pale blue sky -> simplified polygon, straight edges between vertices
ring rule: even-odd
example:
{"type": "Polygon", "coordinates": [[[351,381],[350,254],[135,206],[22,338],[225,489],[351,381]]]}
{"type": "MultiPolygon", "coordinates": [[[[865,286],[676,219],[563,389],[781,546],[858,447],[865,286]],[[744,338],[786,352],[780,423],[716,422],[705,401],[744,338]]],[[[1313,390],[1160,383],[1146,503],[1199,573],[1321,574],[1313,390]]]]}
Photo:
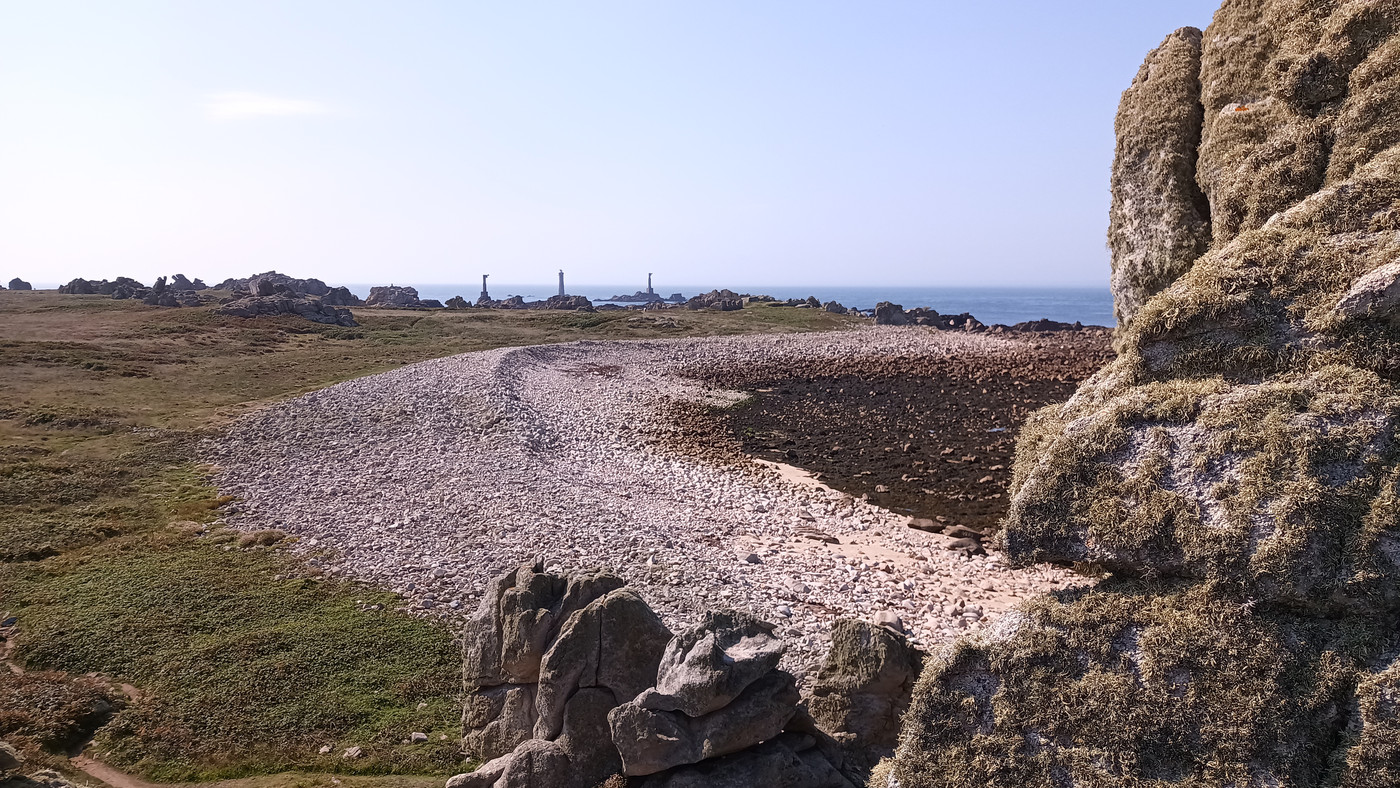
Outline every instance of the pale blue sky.
{"type": "Polygon", "coordinates": [[[315,0],[121,1],[0,0],[0,282],[16,275],[39,281],[185,273],[212,281],[269,269],[341,282],[473,282],[485,271],[501,282],[548,282],[561,266],[575,283],[636,282],[652,270],[669,281],[723,284],[1098,285],[1107,281],[1105,232],[1115,105],[1147,52],[1178,26],[1206,26],[1219,0],[1130,0],[959,2],[466,2],[315,0]]]}

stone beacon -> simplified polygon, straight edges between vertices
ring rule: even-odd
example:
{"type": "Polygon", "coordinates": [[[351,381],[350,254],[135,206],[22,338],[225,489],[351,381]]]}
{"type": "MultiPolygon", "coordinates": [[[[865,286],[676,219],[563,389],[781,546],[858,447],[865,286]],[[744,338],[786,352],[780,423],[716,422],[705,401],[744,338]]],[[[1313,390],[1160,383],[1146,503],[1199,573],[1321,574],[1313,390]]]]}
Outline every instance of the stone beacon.
{"type": "Polygon", "coordinates": [[[564,273],[561,268],[558,273],[559,282],[558,287],[558,296],[562,297],[566,295],[564,280],[564,273]]]}
{"type": "Polygon", "coordinates": [[[646,292],[649,295],[654,295],[652,280],[653,274],[648,272],[648,284],[646,292]]]}
{"type": "Polygon", "coordinates": [[[487,279],[490,274],[482,274],[482,289],[479,298],[479,302],[486,302],[491,300],[487,287],[487,279]]]}

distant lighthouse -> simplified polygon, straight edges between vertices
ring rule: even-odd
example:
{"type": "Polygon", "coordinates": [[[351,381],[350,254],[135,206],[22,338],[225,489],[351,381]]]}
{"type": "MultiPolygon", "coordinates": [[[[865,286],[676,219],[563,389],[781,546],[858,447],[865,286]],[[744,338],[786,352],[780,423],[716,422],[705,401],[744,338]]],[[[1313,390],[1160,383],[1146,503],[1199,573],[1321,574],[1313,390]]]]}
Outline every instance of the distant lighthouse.
{"type": "Polygon", "coordinates": [[[652,273],[648,273],[648,286],[646,291],[649,296],[654,294],[652,283],[652,273]]]}
{"type": "Polygon", "coordinates": [[[565,290],[564,277],[564,273],[562,269],[560,269],[558,275],[559,280],[558,291],[558,296],[562,297],[566,295],[565,290]]]}
{"type": "Polygon", "coordinates": [[[487,288],[487,279],[490,274],[482,274],[482,289],[479,297],[479,301],[487,301],[491,300],[487,288]]]}

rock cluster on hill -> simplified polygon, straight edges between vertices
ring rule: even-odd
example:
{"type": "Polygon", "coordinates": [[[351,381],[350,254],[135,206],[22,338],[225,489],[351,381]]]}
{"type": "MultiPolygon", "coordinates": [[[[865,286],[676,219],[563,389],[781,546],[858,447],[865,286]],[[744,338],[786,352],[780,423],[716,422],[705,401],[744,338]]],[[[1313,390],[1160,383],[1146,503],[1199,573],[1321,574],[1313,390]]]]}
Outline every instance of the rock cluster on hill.
{"type": "MultiPolygon", "coordinates": [[[[464,632],[464,750],[486,762],[474,772],[451,778],[449,788],[591,788],[616,775],[628,775],[649,788],[768,785],[777,788],[851,788],[842,747],[802,708],[795,678],[777,667],[785,647],[770,625],[744,613],[720,610],[709,613],[699,623],[672,635],[652,610],[618,578],[600,574],[566,576],[545,572],[541,564],[525,565],[496,579],[464,632]]],[[[823,667],[819,716],[838,725],[848,744],[879,747],[892,744],[894,723],[919,657],[896,632],[845,620],[838,628],[838,657],[823,667]]]]}
{"type": "Polygon", "coordinates": [[[1064,404],[1039,412],[1022,433],[1003,545],[1013,561],[1073,563],[1112,575],[1095,588],[1046,597],[932,660],[917,688],[897,755],[886,767],[890,786],[1195,785],[1372,786],[1400,784],[1396,693],[1400,667],[1400,441],[1396,441],[1400,363],[1399,267],[1394,265],[1400,223],[1400,117],[1394,97],[1400,82],[1400,4],[1373,2],[1231,0],[1206,32],[1180,30],[1152,55],[1124,99],[1114,180],[1114,289],[1125,324],[1117,339],[1122,353],[1064,404]]]}
{"type": "Polygon", "coordinates": [[[273,271],[269,271],[242,279],[230,278],[216,285],[213,289],[235,292],[248,292],[258,296],[258,282],[266,282],[272,286],[283,285],[298,294],[321,297],[327,295],[331,289],[323,281],[314,278],[300,279],[273,271]]]}
{"type": "Polygon", "coordinates": [[[709,292],[695,296],[685,302],[686,306],[691,309],[702,309],[706,308],[721,311],[731,311],[741,309],[749,296],[739,294],[727,289],[717,289],[709,292]]]}
{"type": "Polygon", "coordinates": [[[235,297],[215,308],[215,312],[226,316],[248,318],[263,316],[294,316],[318,323],[351,327],[358,325],[350,311],[327,304],[323,299],[307,296],[293,291],[289,286],[281,284],[275,285],[265,279],[253,282],[255,290],[252,294],[237,293],[235,297]]]}
{"type": "Polygon", "coordinates": [[[30,283],[24,281],[17,277],[14,277],[8,284],[8,289],[14,291],[29,291],[33,289],[30,283]]]}
{"type": "Polygon", "coordinates": [[[380,307],[414,308],[423,306],[417,289],[412,287],[391,285],[372,287],[365,301],[365,306],[380,307]]]}
{"type": "Polygon", "coordinates": [[[118,277],[114,281],[76,278],[58,288],[59,293],[75,295],[107,295],[116,300],[134,299],[153,306],[178,307],[189,307],[200,306],[213,301],[212,297],[199,295],[196,291],[207,289],[204,283],[198,278],[191,280],[182,274],[176,274],[172,277],[159,277],[150,288],[129,277],[118,277]]]}

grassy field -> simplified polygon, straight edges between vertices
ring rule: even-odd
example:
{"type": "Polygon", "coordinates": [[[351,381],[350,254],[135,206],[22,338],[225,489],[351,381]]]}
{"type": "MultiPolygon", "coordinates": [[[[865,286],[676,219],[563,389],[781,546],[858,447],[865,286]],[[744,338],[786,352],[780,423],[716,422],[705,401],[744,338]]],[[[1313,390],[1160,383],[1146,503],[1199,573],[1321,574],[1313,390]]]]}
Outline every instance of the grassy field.
{"type": "MultiPolygon", "coordinates": [[[[464,767],[457,747],[459,667],[453,632],[397,612],[393,596],[363,586],[320,578],[296,561],[274,535],[258,541],[209,525],[229,501],[210,486],[198,449],[246,408],[415,361],[495,347],[590,339],[654,338],[843,328],[859,321],[814,310],[761,306],[734,312],[598,313],[470,310],[421,312],[355,310],[361,328],[326,327],[290,318],[246,320],[219,317],[207,309],[166,309],[96,297],[0,291],[0,620],[17,619],[5,648],[18,672],[0,669],[0,735],[40,761],[62,766],[61,756],[97,734],[88,752],[129,773],[159,781],[207,781],[291,772],[386,776],[355,784],[406,785],[404,775],[445,776],[464,767]],[[408,744],[410,732],[428,733],[428,743],[408,744]],[[341,757],[352,746],[363,750],[360,758],[341,757]]],[[[299,784],[284,777],[261,777],[262,786],[299,784]]]]}

